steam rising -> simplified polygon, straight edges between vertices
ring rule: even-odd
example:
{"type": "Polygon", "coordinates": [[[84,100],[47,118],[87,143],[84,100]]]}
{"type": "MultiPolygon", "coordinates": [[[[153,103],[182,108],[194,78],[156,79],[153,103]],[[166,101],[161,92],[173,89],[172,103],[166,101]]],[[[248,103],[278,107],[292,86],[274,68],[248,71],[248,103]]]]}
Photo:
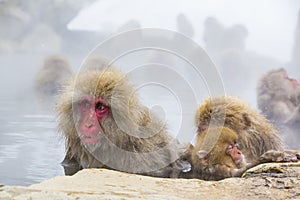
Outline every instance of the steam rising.
{"type": "MultiPolygon", "coordinates": [[[[34,91],[34,78],[47,56],[54,55],[65,56],[70,62],[74,72],[78,71],[83,61],[96,46],[114,34],[138,28],[159,28],[177,31],[192,39],[205,50],[216,66],[224,83],[226,93],[244,98],[256,108],[256,88],[257,80],[267,71],[281,67],[285,68],[292,77],[300,79],[300,2],[296,0],[285,1],[281,0],[250,1],[228,0],[206,0],[202,1],[192,0],[183,1],[177,0],[154,1],[150,0],[77,0],[73,1],[49,0],[39,1],[33,0],[21,1],[1,0],[0,5],[0,78],[1,103],[0,108],[0,120],[2,125],[0,132],[0,183],[11,184],[28,185],[63,173],[59,165],[64,154],[63,143],[58,141],[54,110],[56,96],[51,96],[41,99],[34,91]]],[[[181,65],[182,60],[153,51],[145,51],[144,54],[132,54],[115,64],[122,70],[146,57],[147,62],[162,64],[178,69],[188,82],[198,83],[187,66],[181,65]]],[[[154,89],[150,90],[146,89],[140,94],[149,107],[165,105],[169,107],[160,110],[171,112],[161,114],[171,130],[175,130],[178,126],[176,102],[161,91],[154,89]]],[[[140,71],[141,76],[133,78],[144,80],[143,76],[166,79],[180,91],[180,80],[172,81],[172,76],[167,74],[144,73],[140,71]]],[[[174,44],[175,39],[172,34],[164,38],[154,35],[152,40],[174,44]]],[[[192,47],[178,43],[182,51],[188,52],[193,56],[198,57],[192,47]]],[[[144,36],[138,34],[128,40],[129,43],[142,42],[144,36]]],[[[191,109],[183,115],[193,124],[193,116],[196,110],[191,109]]],[[[209,90],[198,94],[201,100],[209,97],[209,90]]],[[[117,43],[106,51],[108,52],[120,48],[117,43]]],[[[200,88],[206,89],[199,83],[200,88]]],[[[189,139],[182,137],[183,141],[189,139]]],[[[202,103],[200,99],[198,104],[202,103]]]]}

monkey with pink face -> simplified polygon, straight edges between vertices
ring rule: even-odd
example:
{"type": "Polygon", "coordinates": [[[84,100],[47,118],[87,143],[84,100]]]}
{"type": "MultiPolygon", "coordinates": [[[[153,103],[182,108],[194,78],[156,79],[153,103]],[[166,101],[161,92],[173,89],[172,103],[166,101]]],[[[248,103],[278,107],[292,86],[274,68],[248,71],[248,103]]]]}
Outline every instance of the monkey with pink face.
{"type": "Polygon", "coordinates": [[[195,120],[197,131],[197,142],[195,147],[191,145],[185,155],[187,160],[192,163],[192,177],[208,180],[218,180],[230,177],[239,177],[248,169],[261,163],[270,162],[296,162],[300,157],[300,151],[296,150],[285,150],[284,145],[276,128],[266,119],[249,106],[246,102],[241,99],[235,97],[225,96],[226,97],[211,98],[207,99],[198,109],[196,113],[195,120]]]}
{"type": "Polygon", "coordinates": [[[238,135],[232,130],[228,128],[224,127],[217,127],[207,131],[205,131],[199,136],[195,147],[191,147],[191,153],[193,173],[193,177],[194,177],[206,180],[220,180],[225,178],[232,177],[241,176],[246,170],[254,165],[252,164],[247,166],[245,158],[242,152],[238,147],[238,135]]]}
{"type": "Polygon", "coordinates": [[[182,164],[179,158],[183,151],[176,139],[170,136],[167,131],[166,125],[162,122],[144,106],[140,102],[134,87],[129,82],[124,74],[114,69],[106,69],[102,70],[86,70],[71,79],[64,89],[59,99],[57,108],[59,115],[58,121],[60,130],[65,138],[66,144],[66,156],[63,163],[66,168],[70,165],[74,165],[76,170],[66,171],[66,174],[72,174],[82,168],[107,168],[132,173],[162,177],[177,177],[182,169],[182,164]]]}

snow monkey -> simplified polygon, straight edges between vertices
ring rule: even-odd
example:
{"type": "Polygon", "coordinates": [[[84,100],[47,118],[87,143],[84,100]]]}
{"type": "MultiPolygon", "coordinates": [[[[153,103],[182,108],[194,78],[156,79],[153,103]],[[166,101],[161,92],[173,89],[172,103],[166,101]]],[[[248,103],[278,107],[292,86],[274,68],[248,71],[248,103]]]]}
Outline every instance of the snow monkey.
{"type": "Polygon", "coordinates": [[[184,150],[180,146],[176,139],[172,137],[167,131],[166,124],[156,117],[153,113],[140,103],[136,90],[129,82],[126,78],[126,75],[115,69],[107,68],[103,70],[85,70],[76,76],[73,76],[64,89],[57,106],[59,128],[66,140],[66,156],[63,164],[67,165],[73,162],[77,168],[108,168],[126,172],[159,177],[177,177],[177,173],[181,173],[182,167],[181,162],[179,158],[184,150]]]}
{"type": "Polygon", "coordinates": [[[196,145],[192,150],[192,159],[193,175],[194,177],[206,180],[218,180],[230,177],[241,176],[243,172],[247,169],[246,162],[245,158],[243,154],[239,149],[237,144],[238,136],[234,131],[228,128],[224,127],[217,127],[209,130],[204,131],[198,138],[196,145]]]}
{"type": "Polygon", "coordinates": [[[279,136],[279,133],[269,121],[259,114],[247,104],[247,103],[240,99],[235,97],[225,96],[226,97],[211,98],[207,99],[198,109],[196,114],[195,119],[196,126],[198,130],[198,135],[201,135],[202,132],[206,130],[211,126],[223,126],[229,128],[238,134],[238,143],[240,146],[241,151],[242,151],[249,162],[253,161],[260,157],[261,155],[270,150],[275,150],[279,151],[283,150],[283,144],[279,136]]]}
{"type": "Polygon", "coordinates": [[[266,73],[259,81],[257,87],[257,101],[258,107],[266,118],[273,122],[280,131],[280,134],[286,144],[288,148],[299,149],[300,147],[300,139],[299,135],[300,123],[300,84],[298,80],[289,77],[286,70],[282,68],[274,70],[272,70],[266,73]]]}

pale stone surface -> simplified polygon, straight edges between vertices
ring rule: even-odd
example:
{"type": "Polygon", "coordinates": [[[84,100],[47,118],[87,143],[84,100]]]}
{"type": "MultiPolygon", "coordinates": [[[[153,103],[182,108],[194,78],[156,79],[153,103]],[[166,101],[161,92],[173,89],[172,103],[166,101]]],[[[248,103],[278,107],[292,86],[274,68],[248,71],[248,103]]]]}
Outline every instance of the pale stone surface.
{"type": "Polygon", "coordinates": [[[56,177],[38,184],[35,184],[28,187],[22,187],[0,186],[0,199],[11,199],[20,200],[29,199],[33,200],[44,199],[76,199],[80,200],[101,199],[218,199],[216,200],[227,199],[300,199],[300,162],[296,163],[284,163],[280,164],[274,163],[268,164],[264,164],[250,170],[245,174],[245,178],[231,178],[220,181],[206,181],[194,179],[171,179],[155,178],[125,173],[103,169],[89,169],[83,170],[72,176],[56,177]]]}

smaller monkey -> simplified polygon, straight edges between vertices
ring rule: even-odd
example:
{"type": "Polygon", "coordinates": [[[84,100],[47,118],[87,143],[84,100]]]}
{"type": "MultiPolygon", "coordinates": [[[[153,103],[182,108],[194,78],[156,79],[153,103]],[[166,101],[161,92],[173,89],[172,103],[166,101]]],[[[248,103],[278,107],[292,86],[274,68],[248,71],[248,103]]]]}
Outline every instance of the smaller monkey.
{"type": "Polygon", "coordinates": [[[259,164],[269,162],[297,162],[299,158],[299,151],[280,151],[272,150],[268,151],[256,159],[248,163],[247,159],[239,148],[238,143],[238,134],[234,131],[226,127],[215,127],[205,131],[199,136],[195,147],[191,146],[189,147],[190,155],[190,161],[192,165],[192,173],[191,177],[206,180],[220,180],[225,178],[234,177],[241,177],[245,171],[259,164]]]}
{"type": "Polygon", "coordinates": [[[228,128],[224,127],[216,127],[203,132],[198,138],[197,144],[192,150],[191,158],[192,162],[193,174],[194,177],[206,180],[219,180],[230,177],[234,177],[241,176],[250,166],[252,167],[254,165],[249,165],[247,166],[245,158],[243,154],[239,149],[237,144],[238,136],[234,131],[228,128]]]}

